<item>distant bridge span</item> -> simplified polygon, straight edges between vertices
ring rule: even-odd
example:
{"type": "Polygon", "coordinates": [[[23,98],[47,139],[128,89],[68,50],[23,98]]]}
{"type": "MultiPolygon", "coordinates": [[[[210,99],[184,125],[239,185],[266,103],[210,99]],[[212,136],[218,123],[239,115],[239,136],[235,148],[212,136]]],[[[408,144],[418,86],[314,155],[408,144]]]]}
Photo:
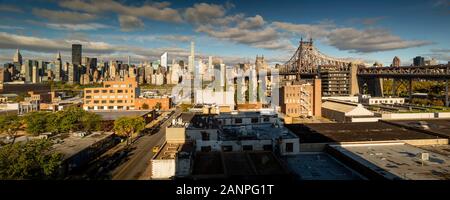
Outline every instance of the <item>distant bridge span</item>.
{"type": "MultiPolygon", "coordinates": [[[[447,106],[449,106],[449,94],[450,65],[416,66],[384,67],[367,67],[361,63],[346,59],[333,58],[322,53],[314,47],[312,39],[305,41],[302,39],[296,51],[290,59],[279,68],[279,74],[286,79],[299,79],[302,77],[318,77],[322,79],[322,94],[325,96],[331,96],[336,95],[340,96],[361,94],[365,92],[363,87],[367,87],[368,92],[374,96],[383,96],[383,88],[381,79],[385,78],[394,79],[394,86],[398,81],[409,82],[408,86],[410,99],[412,95],[412,80],[441,80],[446,82],[445,101],[447,106]]],[[[395,86],[392,91],[396,90],[395,86]]]]}

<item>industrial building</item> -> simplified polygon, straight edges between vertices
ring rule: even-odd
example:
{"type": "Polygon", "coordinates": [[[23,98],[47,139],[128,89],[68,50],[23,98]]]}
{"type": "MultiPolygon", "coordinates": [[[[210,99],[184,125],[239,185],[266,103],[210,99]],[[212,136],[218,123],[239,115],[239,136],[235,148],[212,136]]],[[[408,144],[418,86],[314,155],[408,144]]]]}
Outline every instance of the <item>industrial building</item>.
{"type": "Polygon", "coordinates": [[[375,117],[374,113],[364,108],[362,104],[335,100],[329,99],[322,104],[322,116],[331,120],[338,122],[373,122],[378,121],[381,117],[375,117]]]}
{"type": "Polygon", "coordinates": [[[288,117],[310,117],[314,116],[321,117],[321,106],[322,102],[321,97],[321,79],[314,79],[313,83],[296,81],[290,82],[286,82],[284,86],[280,87],[280,93],[279,91],[281,112],[288,117]]]}

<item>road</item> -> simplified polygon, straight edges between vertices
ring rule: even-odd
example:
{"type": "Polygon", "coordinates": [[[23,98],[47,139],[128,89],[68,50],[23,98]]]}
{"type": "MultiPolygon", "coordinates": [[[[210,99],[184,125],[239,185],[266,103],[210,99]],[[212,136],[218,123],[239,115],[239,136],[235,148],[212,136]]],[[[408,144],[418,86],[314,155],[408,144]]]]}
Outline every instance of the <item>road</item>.
{"type": "Polygon", "coordinates": [[[174,114],[172,115],[162,123],[159,130],[156,134],[150,135],[145,135],[140,138],[133,143],[130,148],[131,150],[128,154],[127,160],[119,165],[112,173],[112,180],[134,180],[141,179],[142,176],[144,176],[144,172],[148,172],[150,168],[150,162],[153,155],[152,148],[156,145],[162,145],[165,140],[165,128],[170,125],[173,118],[179,116],[182,112],[181,108],[177,108],[174,114]]]}

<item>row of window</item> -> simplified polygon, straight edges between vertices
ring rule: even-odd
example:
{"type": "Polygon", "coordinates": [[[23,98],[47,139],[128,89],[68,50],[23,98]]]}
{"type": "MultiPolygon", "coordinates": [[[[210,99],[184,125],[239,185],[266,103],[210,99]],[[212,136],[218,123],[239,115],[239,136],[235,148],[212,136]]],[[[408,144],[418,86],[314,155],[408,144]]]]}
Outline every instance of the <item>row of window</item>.
{"type": "MultiPolygon", "coordinates": [[[[92,96],[90,95],[85,96],[86,99],[92,99],[92,96]]],[[[99,96],[94,96],[94,98],[99,98],[99,96]]],[[[115,96],[110,96],[110,98],[115,98],[115,96]]],[[[123,98],[123,96],[119,96],[118,98],[123,98]]],[[[132,96],[131,94],[131,98],[134,98],[133,94],[132,96]]],[[[107,98],[107,96],[103,96],[103,98],[107,98]]],[[[125,96],[125,98],[128,98],[128,96],[125,96]]]]}
{"type": "MultiPolygon", "coordinates": [[[[86,90],[87,95],[88,94],[93,93],[108,93],[109,90],[109,94],[110,93],[115,93],[115,90],[110,90],[103,89],[105,90],[86,90]]],[[[117,90],[117,93],[128,93],[129,90],[117,90]]],[[[131,90],[130,93],[133,93],[133,90],[131,90]]]]}
{"type": "MultiPolygon", "coordinates": [[[[128,110],[128,107],[126,106],[117,106],[116,110],[117,108],[117,110],[121,110],[125,109],[128,110]]],[[[107,106],[106,108],[110,110],[116,109],[113,107],[115,106],[107,106]]],[[[94,110],[94,106],[90,106],[86,108],[89,110],[94,110]]],[[[132,109],[135,107],[129,107],[132,109]]],[[[101,109],[103,108],[99,108],[97,109],[101,109]]],[[[104,106],[103,109],[105,109],[104,106]]]]}
{"type": "MultiPolygon", "coordinates": [[[[377,101],[379,100],[374,100],[374,102],[375,104],[380,103],[388,103],[388,102],[392,104],[395,102],[392,100],[387,101],[389,100],[381,100],[377,101]]],[[[396,102],[400,103],[403,103],[403,100],[399,100],[396,102]]]]}
{"type": "MultiPolygon", "coordinates": [[[[229,145],[225,145],[221,146],[222,151],[226,152],[230,152],[233,151],[233,146],[229,145]]],[[[285,150],[287,152],[293,152],[293,143],[286,143],[285,150]]],[[[253,151],[253,145],[243,145],[242,148],[243,151],[253,151]]],[[[212,150],[211,146],[202,146],[201,149],[202,152],[209,152],[212,150]]],[[[266,151],[271,151],[273,150],[273,146],[271,145],[263,145],[263,150],[266,151]]]]}
{"type": "MultiPolygon", "coordinates": [[[[101,100],[93,100],[95,101],[90,100],[86,100],[85,102],[86,104],[90,104],[92,102],[95,104],[99,104],[101,102],[102,104],[111,103],[109,104],[120,103],[128,103],[128,100],[103,100],[99,101],[101,100]]],[[[133,103],[133,100],[130,100],[130,103],[133,103]]]]}

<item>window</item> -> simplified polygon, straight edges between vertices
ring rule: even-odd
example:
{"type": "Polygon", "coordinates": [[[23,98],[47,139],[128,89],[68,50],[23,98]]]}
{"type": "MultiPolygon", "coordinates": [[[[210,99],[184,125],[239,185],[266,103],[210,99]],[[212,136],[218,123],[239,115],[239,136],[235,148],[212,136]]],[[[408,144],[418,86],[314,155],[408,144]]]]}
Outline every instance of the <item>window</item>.
{"type": "Polygon", "coordinates": [[[286,143],[286,152],[293,152],[293,143],[286,143]]]}
{"type": "Polygon", "coordinates": [[[210,139],[210,134],[207,132],[203,131],[201,132],[202,140],[205,141],[209,141],[210,139]]]}
{"type": "Polygon", "coordinates": [[[117,93],[123,93],[123,90],[117,90],[117,93]]]}
{"type": "Polygon", "coordinates": [[[108,92],[113,93],[114,93],[114,90],[111,90],[108,92]]]}
{"type": "Polygon", "coordinates": [[[226,145],[222,146],[222,151],[227,152],[231,152],[232,150],[232,146],[230,145],[226,145]]]}
{"type": "Polygon", "coordinates": [[[263,150],[266,151],[272,151],[272,145],[263,145],[263,150]]]}
{"type": "Polygon", "coordinates": [[[253,150],[253,146],[251,145],[243,145],[243,151],[252,151],[253,150]]]}
{"type": "Polygon", "coordinates": [[[242,123],[242,119],[240,118],[236,118],[235,121],[236,124],[238,124],[242,123]]]}
{"type": "Polygon", "coordinates": [[[113,100],[109,100],[109,103],[115,103],[115,101],[113,100]]]}
{"type": "Polygon", "coordinates": [[[94,93],[99,93],[99,90],[94,90],[94,93]]]}
{"type": "Polygon", "coordinates": [[[106,104],[108,102],[106,100],[102,100],[101,102],[102,104],[106,104]]]}
{"type": "Polygon", "coordinates": [[[86,100],[85,102],[86,104],[90,104],[91,102],[91,100],[86,100]]]}
{"type": "Polygon", "coordinates": [[[107,90],[102,90],[102,93],[107,93],[107,90]]]}
{"type": "Polygon", "coordinates": [[[86,93],[91,93],[93,91],[89,90],[86,90],[86,93]]]}
{"type": "Polygon", "coordinates": [[[94,100],[94,103],[97,104],[100,102],[98,100],[94,100]]]}
{"type": "Polygon", "coordinates": [[[270,118],[268,117],[264,117],[263,121],[265,122],[269,122],[270,120],[270,118]]]}
{"type": "Polygon", "coordinates": [[[202,146],[201,148],[201,152],[210,152],[211,150],[211,146],[202,146]]]}
{"type": "Polygon", "coordinates": [[[108,109],[112,110],[113,108],[114,110],[114,106],[108,106],[108,109]]]}
{"type": "Polygon", "coordinates": [[[251,121],[251,123],[258,123],[259,122],[259,118],[252,118],[251,121]]]}
{"type": "Polygon", "coordinates": [[[117,103],[123,103],[123,100],[117,100],[117,103]]]}
{"type": "Polygon", "coordinates": [[[89,96],[84,97],[87,99],[91,99],[93,97],[89,96]]]}

